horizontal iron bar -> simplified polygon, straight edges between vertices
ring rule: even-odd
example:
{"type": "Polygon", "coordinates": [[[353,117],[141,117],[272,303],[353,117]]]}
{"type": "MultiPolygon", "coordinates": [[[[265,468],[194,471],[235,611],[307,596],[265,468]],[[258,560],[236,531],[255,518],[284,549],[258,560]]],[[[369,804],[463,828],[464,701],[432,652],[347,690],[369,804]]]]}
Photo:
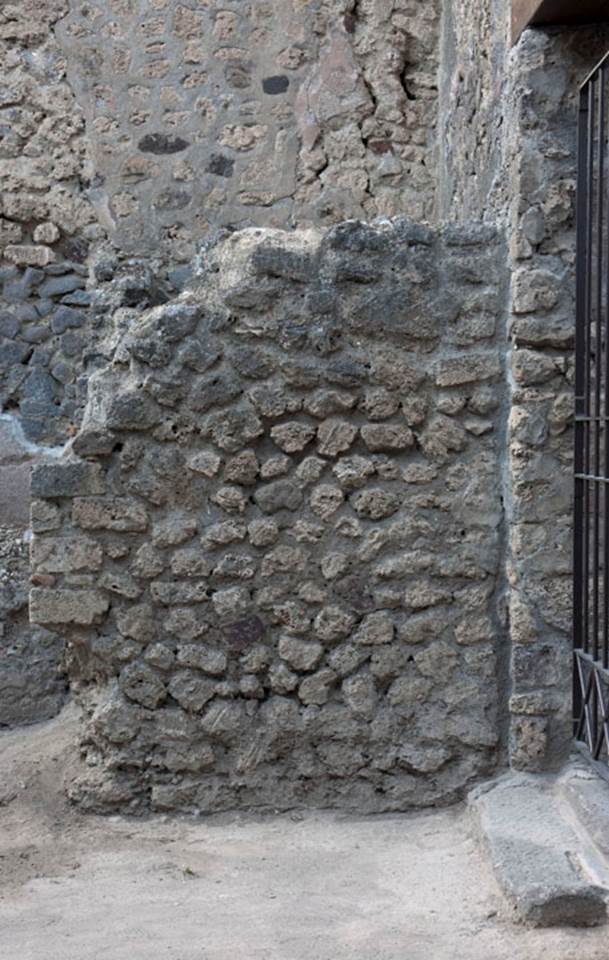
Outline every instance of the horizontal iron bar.
{"type": "Polygon", "coordinates": [[[580,86],[580,90],[582,90],[591,82],[596,81],[602,69],[609,61],[609,51],[603,58],[590,72],[586,77],[580,86]]]}
{"type": "Polygon", "coordinates": [[[604,667],[600,661],[596,660],[588,653],[581,649],[576,649],[574,652],[576,656],[587,664],[592,670],[601,675],[601,677],[609,683],[609,668],[604,667]]]}

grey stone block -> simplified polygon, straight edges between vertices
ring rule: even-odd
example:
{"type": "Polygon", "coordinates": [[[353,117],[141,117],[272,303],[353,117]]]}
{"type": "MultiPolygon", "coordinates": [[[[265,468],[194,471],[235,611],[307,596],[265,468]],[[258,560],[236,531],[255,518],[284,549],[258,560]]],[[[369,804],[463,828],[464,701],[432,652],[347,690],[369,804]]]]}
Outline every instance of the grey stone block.
{"type": "Polygon", "coordinates": [[[29,521],[29,498],[30,464],[25,463],[0,466],[0,525],[16,525],[26,527],[29,521]]]}
{"type": "Polygon", "coordinates": [[[54,314],[51,321],[51,326],[54,333],[59,334],[64,333],[67,328],[77,328],[82,326],[86,321],[86,315],[83,313],[63,304],[54,314]]]}
{"type": "Polygon", "coordinates": [[[48,278],[42,283],[38,289],[38,294],[40,297],[47,298],[55,297],[70,293],[85,286],[85,282],[84,278],[74,273],[69,273],[61,276],[48,278]]]}
{"type": "Polygon", "coordinates": [[[519,920],[538,927],[561,926],[594,926],[606,922],[609,889],[598,885],[586,871],[586,851],[584,843],[563,816],[551,788],[551,782],[539,776],[511,775],[491,785],[479,788],[470,794],[469,802],[498,883],[519,920]]]}
{"type": "Polygon", "coordinates": [[[9,339],[15,336],[19,328],[19,321],[16,315],[8,313],[4,313],[0,315],[0,335],[9,339]]]}
{"type": "Polygon", "coordinates": [[[60,463],[48,463],[36,465],[33,469],[31,482],[32,496],[45,498],[68,497],[87,494],[96,494],[103,493],[104,487],[100,464],[77,461],[67,461],[60,463]]]}
{"type": "Polygon", "coordinates": [[[48,326],[40,324],[35,324],[28,327],[21,332],[21,338],[27,343],[37,344],[46,341],[51,335],[51,331],[48,326]]]}
{"type": "Polygon", "coordinates": [[[25,323],[35,322],[39,319],[39,315],[32,303],[18,304],[14,309],[16,315],[20,322],[25,323]]]}

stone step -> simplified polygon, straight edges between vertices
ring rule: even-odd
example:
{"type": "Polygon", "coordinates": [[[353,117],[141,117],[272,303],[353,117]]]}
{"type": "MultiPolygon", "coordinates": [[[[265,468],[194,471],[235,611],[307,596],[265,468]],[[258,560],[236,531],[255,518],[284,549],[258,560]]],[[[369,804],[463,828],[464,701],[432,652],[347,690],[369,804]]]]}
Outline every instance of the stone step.
{"type": "Polygon", "coordinates": [[[557,794],[565,803],[604,859],[609,863],[609,782],[598,775],[583,758],[576,757],[563,771],[557,781],[557,794]]]}
{"type": "Polygon", "coordinates": [[[517,919],[537,927],[560,926],[595,926],[606,922],[609,893],[609,868],[596,848],[580,828],[564,800],[554,778],[537,775],[511,774],[477,788],[470,794],[469,803],[480,840],[490,860],[495,876],[517,919]]]}

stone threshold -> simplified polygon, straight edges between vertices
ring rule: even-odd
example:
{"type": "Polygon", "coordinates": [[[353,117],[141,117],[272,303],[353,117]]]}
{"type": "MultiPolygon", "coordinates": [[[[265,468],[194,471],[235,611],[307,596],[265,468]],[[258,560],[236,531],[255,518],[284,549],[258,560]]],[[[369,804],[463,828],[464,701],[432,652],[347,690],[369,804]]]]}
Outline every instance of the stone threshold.
{"type": "Polygon", "coordinates": [[[583,927],[596,926],[606,922],[609,897],[609,786],[579,761],[575,761],[557,775],[510,773],[474,789],[469,795],[468,803],[478,838],[489,860],[497,881],[517,920],[536,927],[566,926],[583,927]]]}

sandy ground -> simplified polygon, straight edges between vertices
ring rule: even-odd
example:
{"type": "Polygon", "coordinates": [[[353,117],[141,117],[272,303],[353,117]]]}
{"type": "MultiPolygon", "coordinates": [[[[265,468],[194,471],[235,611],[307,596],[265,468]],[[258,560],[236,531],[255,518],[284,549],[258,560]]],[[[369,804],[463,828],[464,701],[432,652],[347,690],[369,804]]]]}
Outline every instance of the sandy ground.
{"type": "Polygon", "coordinates": [[[61,786],[75,731],[74,711],[69,707],[60,718],[45,724],[0,734],[0,960],[249,960],[535,960],[609,960],[608,929],[527,931],[511,922],[495,884],[470,835],[467,816],[461,808],[423,814],[358,818],[323,812],[262,818],[237,814],[195,819],[157,817],[141,820],[80,816],[64,802],[61,786]]]}

